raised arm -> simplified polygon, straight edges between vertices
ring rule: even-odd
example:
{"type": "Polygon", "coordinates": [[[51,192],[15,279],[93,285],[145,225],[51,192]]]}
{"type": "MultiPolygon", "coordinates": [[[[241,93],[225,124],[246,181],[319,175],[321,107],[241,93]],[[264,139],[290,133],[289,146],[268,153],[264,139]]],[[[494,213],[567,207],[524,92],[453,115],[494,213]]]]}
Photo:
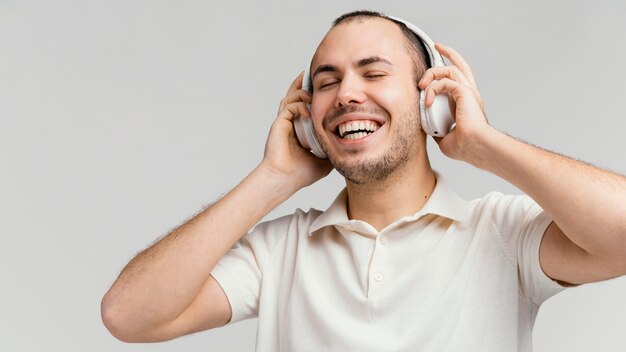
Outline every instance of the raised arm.
{"type": "Polygon", "coordinates": [[[151,342],[168,340],[189,333],[223,325],[230,320],[230,309],[224,295],[210,275],[216,264],[239,239],[257,222],[271,210],[289,197],[299,189],[315,182],[329,173],[332,168],[328,162],[317,158],[300,146],[295,138],[291,120],[296,114],[308,114],[305,103],[310,101],[310,95],[301,89],[302,73],[292,84],[280,105],[279,113],[271,128],[266,145],[263,161],[238,185],[228,194],[131,260],[105,295],[101,304],[101,312],[104,324],[115,337],[125,342],[151,342]],[[215,301],[197,303],[204,298],[210,298],[215,301]]]}
{"type": "Polygon", "coordinates": [[[553,221],[546,231],[540,246],[540,261],[542,269],[549,276],[564,283],[580,284],[608,279],[626,274],[626,178],[616,174],[519,141],[489,126],[484,115],[482,101],[470,68],[460,55],[450,48],[437,43],[437,49],[453,63],[448,67],[428,70],[419,84],[420,88],[427,89],[426,105],[430,105],[435,94],[448,93],[456,101],[456,130],[438,141],[442,153],[452,158],[462,160],[502,177],[529,195],[549,214],[553,221]]]}

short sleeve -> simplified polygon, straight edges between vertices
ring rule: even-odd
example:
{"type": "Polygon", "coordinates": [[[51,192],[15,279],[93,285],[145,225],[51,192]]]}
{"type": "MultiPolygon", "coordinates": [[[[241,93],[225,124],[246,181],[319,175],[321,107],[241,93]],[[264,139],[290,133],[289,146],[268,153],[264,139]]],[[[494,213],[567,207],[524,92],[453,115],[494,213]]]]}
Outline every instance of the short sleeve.
{"type": "Polygon", "coordinates": [[[497,199],[493,203],[492,214],[494,223],[503,239],[507,248],[508,253],[512,256],[518,267],[518,272],[522,293],[529,301],[536,305],[541,305],[545,300],[567,288],[546,275],[540,265],[539,252],[541,241],[546,230],[552,220],[542,208],[531,198],[525,195],[505,195],[498,194],[493,196],[497,199]]]}
{"type": "Polygon", "coordinates": [[[264,269],[271,257],[272,251],[278,243],[287,232],[292,215],[261,223],[245,235],[221,258],[213,269],[211,274],[223,289],[231,306],[232,316],[228,325],[242,320],[253,318],[258,316],[259,299],[264,269]]]}
{"type": "Polygon", "coordinates": [[[553,220],[534,202],[529,209],[524,223],[523,230],[519,240],[518,251],[518,263],[525,296],[532,302],[537,305],[541,305],[544,301],[563,290],[567,287],[561,285],[556,281],[547,276],[541,267],[539,255],[540,245],[546,230],[553,220]]]}

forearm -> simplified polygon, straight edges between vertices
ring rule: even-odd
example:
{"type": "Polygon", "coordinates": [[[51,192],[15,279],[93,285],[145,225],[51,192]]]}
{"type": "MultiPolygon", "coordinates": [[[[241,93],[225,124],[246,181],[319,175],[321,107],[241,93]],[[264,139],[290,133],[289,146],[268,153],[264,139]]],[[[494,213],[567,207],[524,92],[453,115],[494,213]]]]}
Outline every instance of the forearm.
{"type": "Polygon", "coordinates": [[[235,188],[220,200],[135,257],[125,268],[103,299],[102,306],[103,316],[107,316],[130,328],[142,331],[173,320],[191,303],[207,280],[216,264],[245,233],[266,214],[296,191],[285,178],[277,177],[260,165],[235,188]]]}
{"type": "Polygon", "coordinates": [[[523,143],[494,129],[490,129],[486,137],[481,139],[483,142],[477,144],[471,154],[480,156],[472,159],[471,163],[505,179],[523,191],[536,201],[552,218],[569,239],[591,254],[604,255],[620,254],[626,252],[626,178],[581,162],[523,143]]]}

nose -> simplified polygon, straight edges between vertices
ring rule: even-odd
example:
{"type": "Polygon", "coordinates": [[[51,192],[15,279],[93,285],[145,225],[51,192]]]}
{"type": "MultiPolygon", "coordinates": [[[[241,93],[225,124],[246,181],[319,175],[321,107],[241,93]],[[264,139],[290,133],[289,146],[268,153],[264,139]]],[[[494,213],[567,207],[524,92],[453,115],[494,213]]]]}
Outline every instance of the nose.
{"type": "Polygon", "coordinates": [[[360,104],[364,102],[366,98],[366,95],[363,90],[363,83],[356,75],[350,74],[346,74],[341,81],[337,94],[335,104],[335,108],[346,106],[352,104],[360,104]]]}

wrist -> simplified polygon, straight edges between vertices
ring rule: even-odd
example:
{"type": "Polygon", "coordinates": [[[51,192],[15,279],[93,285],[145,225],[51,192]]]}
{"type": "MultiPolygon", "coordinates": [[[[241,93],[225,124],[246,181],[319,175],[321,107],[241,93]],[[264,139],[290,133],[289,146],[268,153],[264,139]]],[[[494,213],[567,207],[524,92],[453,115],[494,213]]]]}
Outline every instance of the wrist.
{"type": "Polygon", "coordinates": [[[464,156],[464,160],[470,164],[485,171],[494,172],[494,167],[493,163],[496,161],[495,155],[502,143],[506,143],[506,139],[511,137],[488,125],[481,133],[475,135],[475,137],[463,148],[464,156]]]}
{"type": "Polygon", "coordinates": [[[297,177],[296,177],[263,162],[260,162],[252,172],[255,176],[257,178],[273,192],[283,198],[283,201],[287,199],[301,188],[304,187],[297,184],[297,177]]]}

